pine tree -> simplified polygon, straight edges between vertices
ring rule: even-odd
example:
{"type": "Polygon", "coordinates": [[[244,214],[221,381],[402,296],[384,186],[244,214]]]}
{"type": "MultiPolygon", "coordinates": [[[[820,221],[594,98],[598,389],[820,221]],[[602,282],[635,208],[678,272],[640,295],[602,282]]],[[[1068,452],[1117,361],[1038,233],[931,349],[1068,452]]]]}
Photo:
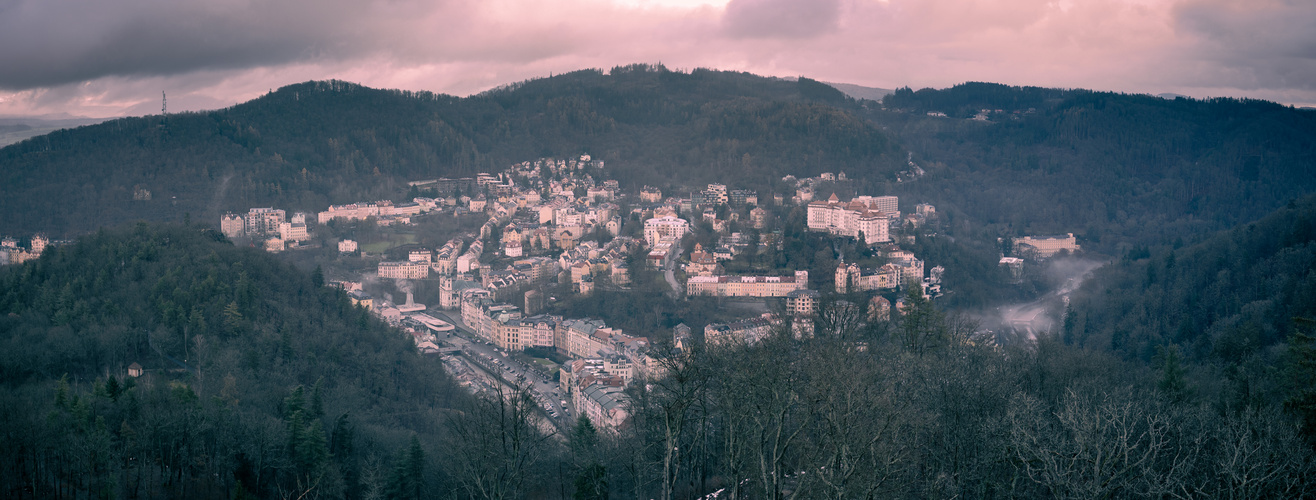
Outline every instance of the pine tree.
{"type": "Polygon", "coordinates": [[[416,500],[422,498],[423,488],[424,462],[424,454],[417,437],[413,435],[410,446],[405,453],[400,454],[390,474],[385,493],[386,498],[401,500],[416,500]]]}
{"type": "Polygon", "coordinates": [[[1186,376],[1186,370],[1182,365],[1182,361],[1178,346],[1171,345],[1167,347],[1161,346],[1157,347],[1158,356],[1161,360],[1160,377],[1157,382],[1157,388],[1173,402],[1184,402],[1190,397],[1191,391],[1186,376]]]}

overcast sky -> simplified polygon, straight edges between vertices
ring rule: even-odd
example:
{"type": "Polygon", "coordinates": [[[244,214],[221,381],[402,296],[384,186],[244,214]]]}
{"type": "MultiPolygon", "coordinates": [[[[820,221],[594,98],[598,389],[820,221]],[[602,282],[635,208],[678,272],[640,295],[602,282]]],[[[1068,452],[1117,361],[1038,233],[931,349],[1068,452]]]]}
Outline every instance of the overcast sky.
{"type": "Polygon", "coordinates": [[[1261,98],[1299,106],[1316,104],[1316,0],[379,0],[0,0],[0,116],[55,114],[101,117],[160,113],[160,91],[168,92],[170,111],[220,108],[251,99],[273,88],[313,79],[340,79],[374,86],[467,95],[511,82],[579,69],[659,62],[672,69],[715,68],[775,76],[797,76],[876,87],[944,87],[968,81],[1150,93],[1261,98]]]}

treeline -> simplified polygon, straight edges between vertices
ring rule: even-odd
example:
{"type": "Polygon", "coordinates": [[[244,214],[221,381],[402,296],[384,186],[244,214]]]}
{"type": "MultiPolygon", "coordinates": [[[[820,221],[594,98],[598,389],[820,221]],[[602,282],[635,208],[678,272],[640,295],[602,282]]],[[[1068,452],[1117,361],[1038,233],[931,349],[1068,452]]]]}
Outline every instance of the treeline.
{"type": "MultiPolygon", "coordinates": [[[[987,230],[994,237],[1075,233],[1084,248],[1116,257],[1139,245],[1165,245],[1179,237],[1185,240],[1254,220],[1316,189],[1311,160],[1316,157],[1316,113],[1262,101],[1227,99],[1163,99],[1152,96],[969,83],[946,89],[900,90],[886,97],[884,111],[870,105],[868,116],[894,133],[928,175],[914,182],[874,187],[937,205],[939,211],[976,226],[959,237],[987,230]],[[987,109],[989,122],[965,119],[987,109]],[[928,117],[927,111],[944,111],[949,117],[928,117]]],[[[957,231],[965,228],[955,224],[946,229],[957,231]]]]}
{"type": "Polygon", "coordinates": [[[788,174],[809,175],[835,170],[891,172],[903,158],[897,146],[874,126],[853,112],[858,106],[826,85],[807,79],[789,82],[740,73],[705,70],[678,73],[659,66],[635,65],[603,71],[589,70],[529,81],[465,98],[426,93],[379,90],[339,81],[293,84],[244,104],[217,111],[122,119],[50,134],[0,149],[0,210],[13,215],[0,224],[0,234],[46,231],[53,235],[76,234],[137,219],[182,219],[184,212],[209,221],[227,210],[273,205],[292,210],[321,210],[329,204],[398,197],[407,190],[404,181],[499,171],[516,162],[544,157],[569,158],[587,152],[606,162],[607,175],[636,191],[643,185],[697,184],[736,178],[761,186],[788,174]]]}

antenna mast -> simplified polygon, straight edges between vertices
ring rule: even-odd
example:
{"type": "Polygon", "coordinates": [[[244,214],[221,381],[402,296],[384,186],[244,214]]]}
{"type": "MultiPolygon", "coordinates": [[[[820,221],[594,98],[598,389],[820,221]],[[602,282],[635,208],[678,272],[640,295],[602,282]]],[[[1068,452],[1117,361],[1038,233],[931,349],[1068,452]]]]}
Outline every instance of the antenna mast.
{"type": "Polygon", "coordinates": [[[162,115],[168,114],[167,113],[167,97],[164,91],[162,91],[162,115]]]}

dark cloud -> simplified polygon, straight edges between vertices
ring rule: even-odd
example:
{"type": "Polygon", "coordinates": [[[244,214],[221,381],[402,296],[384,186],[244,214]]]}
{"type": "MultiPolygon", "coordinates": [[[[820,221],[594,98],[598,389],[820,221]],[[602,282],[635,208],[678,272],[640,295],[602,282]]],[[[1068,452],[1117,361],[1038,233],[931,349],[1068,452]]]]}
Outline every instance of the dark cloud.
{"type": "Polygon", "coordinates": [[[724,27],[729,36],[744,38],[809,38],[837,30],[840,14],[840,0],[732,0],[727,3],[723,19],[724,27]]]}
{"type": "Polygon", "coordinates": [[[1194,0],[1179,4],[1173,13],[1177,31],[1197,39],[1188,51],[1191,58],[1214,62],[1220,66],[1208,68],[1207,74],[1192,74],[1191,77],[1208,81],[1215,86],[1230,86],[1246,89],[1316,89],[1316,2],[1276,0],[1194,0]]]}
{"type": "Polygon", "coordinates": [[[371,3],[336,0],[209,0],[202,2],[177,2],[157,0],[134,0],[107,2],[100,0],[17,0],[0,2],[0,88],[19,89],[50,86],[108,76],[148,76],[173,74],[204,69],[229,69],[361,56],[377,49],[390,38],[379,18],[406,15],[407,2],[394,2],[383,7],[371,3]]]}

